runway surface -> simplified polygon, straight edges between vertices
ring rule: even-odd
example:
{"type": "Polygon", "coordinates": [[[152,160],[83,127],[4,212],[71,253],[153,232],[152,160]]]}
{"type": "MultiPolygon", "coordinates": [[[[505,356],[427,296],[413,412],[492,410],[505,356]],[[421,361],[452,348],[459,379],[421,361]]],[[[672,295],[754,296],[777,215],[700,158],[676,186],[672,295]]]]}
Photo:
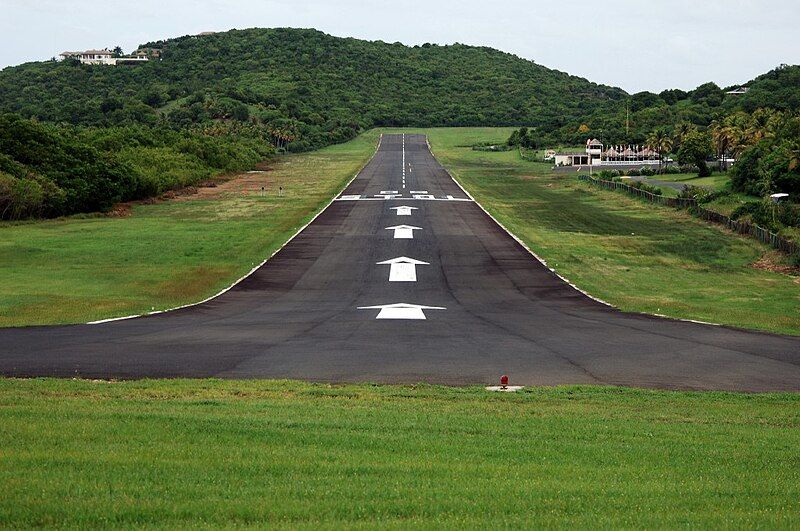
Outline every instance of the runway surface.
{"type": "Polygon", "coordinates": [[[422,135],[385,135],[374,158],[342,194],[319,217],[267,263],[234,288],[207,303],[163,314],[103,324],[9,329],[0,329],[0,373],[4,375],[110,378],[176,377],[287,378],[336,382],[425,382],[451,384],[495,383],[501,374],[509,374],[513,384],[609,384],[661,388],[738,390],[800,390],[800,338],[758,333],[619,312],[585,296],[551,273],[469,199],[432,156],[422,135]]]}

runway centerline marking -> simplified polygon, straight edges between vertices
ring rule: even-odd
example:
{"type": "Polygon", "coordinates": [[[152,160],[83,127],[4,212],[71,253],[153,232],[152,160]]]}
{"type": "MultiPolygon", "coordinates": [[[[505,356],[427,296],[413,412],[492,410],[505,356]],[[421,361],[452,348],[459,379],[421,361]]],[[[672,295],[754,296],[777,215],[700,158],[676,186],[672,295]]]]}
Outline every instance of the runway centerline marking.
{"type": "Polygon", "coordinates": [[[406,187],[406,174],[405,151],[405,136],[403,133],[402,138],[402,188],[405,189],[406,187]]]}
{"type": "Polygon", "coordinates": [[[413,239],[413,230],[422,230],[422,228],[408,225],[400,225],[396,226],[388,227],[384,230],[394,230],[394,239],[413,239]]]}
{"type": "Polygon", "coordinates": [[[446,307],[440,307],[419,305],[404,303],[397,303],[393,304],[359,307],[356,309],[363,310],[379,309],[380,311],[375,319],[419,320],[426,320],[426,316],[423,310],[446,310],[446,307]]]}
{"type": "Polygon", "coordinates": [[[393,259],[377,262],[376,265],[390,265],[389,282],[417,282],[416,269],[416,265],[431,265],[427,262],[405,257],[399,257],[393,259]]]}

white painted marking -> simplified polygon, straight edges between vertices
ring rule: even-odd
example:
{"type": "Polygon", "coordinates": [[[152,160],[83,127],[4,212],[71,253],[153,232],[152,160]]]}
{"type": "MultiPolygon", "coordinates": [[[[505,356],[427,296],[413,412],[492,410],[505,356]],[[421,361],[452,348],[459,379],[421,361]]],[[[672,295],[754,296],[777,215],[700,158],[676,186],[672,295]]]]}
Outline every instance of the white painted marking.
{"type": "Polygon", "coordinates": [[[428,194],[428,191],[424,190],[418,191],[411,190],[413,191],[410,191],[410,194],[428,194]]]}
{"type": "Polygon", "coordinates": [[[430,265],[429,263],[422,261],[406,257],[400,257],[376,263],[379,265],[391,265],[390,269],[389,282],[417,282],[416,269],[416,265],[430,265]]]}
{"type": "Polygon", "coordinates": [[[432,195],[417,195],[410,197],[406,197],[401,194],[386,196],[377,195],[373,196],[341,196],[336,198],[335,201],[375,201],[394,200],[396,199],[405,201],[418,200],[441,201],[468,202],[473,202],[473,200],[466,198],[436,197],[432,195]]]}
{"type": "Polygon", "coordinates": [[[405,189],[406,187],[406,174],[405,151],[405,136],[406,135],[402,134],[402,188],[405,189]]]}
{"type": "Polygon", "coordinates": [[[376,318],[377,319],[419,320],[425,320],[426,316],[423,310],[445,310],[445,307],[438,307],[418,305],[403,303],[398,303],[394,304],[384,305],[361,307],[356,308],[362,310],[376,309],[380,310],[376,318]]]}
{"type": "Polygon", "coordinates": [[[407,225],[397,225],[399,226],[387,227],[386,230],[394,230],[394,239],[413,239],[413,230],[422,230],[420,227],[416,227],[407,225]]]}
{"type": "Polygon", "coordinates": [[[382,191],[377,195],[389,195],[398,194],[399,192],[395,190],[391,190],[393,191],[382,191]]]}
{"type": "Polygon", "coordinates": [[[412,210],[418,209],[417,207],[409,206],[398,206],[396,207],[392,207],[391,210],[395,210],[397,216],[412,216],[412,210]]]}

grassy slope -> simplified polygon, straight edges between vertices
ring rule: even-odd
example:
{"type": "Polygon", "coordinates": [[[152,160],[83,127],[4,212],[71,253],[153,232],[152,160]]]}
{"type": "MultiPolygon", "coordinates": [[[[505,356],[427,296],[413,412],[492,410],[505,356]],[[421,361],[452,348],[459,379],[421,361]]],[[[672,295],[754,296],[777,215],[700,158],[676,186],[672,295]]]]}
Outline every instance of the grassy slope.
{"type": "Polygon", "coordinates": [[[800,334],[800,284],[796,278],[755,269],[749,265],[764,253],[765,247],[752,240],[732,235],[674,209],[656,207],[617,193],[602,190],[577,182],[572,176],[548,177],[549,165],[523,161],[515,151],[495,153],[473,151],[467,146],[480,141],[497,141],[507,137],[509,129],[436,129],[428,131],[430,141],[437,156],[489,211],[562,274],[587,291],[625,310],[654,313],[785,333],[800,334]]]}
{"type": "Polygon", "coordinates": [[[527,390],[516,395],[491,395],[474,388],[327,386],[287,382],[154,381],[113,383],[60,380],[0,380],[0,485],[0,523],[15,526],[62,525],[80,527],[231,525],[334,526],[350,525],[480,527],[504,525],[590,527],[797,527],[800,523],[800,459],[800,402],[797,394],[743,395],[716,393],[681,393],[582,387],[527,390]]]}
{"type": "Polygon", "coordinates": [[[135,206],[132,217],[120,218],[98,217],[64,219],[15,225],[0,222],[0,326],[79,322],[162,309],[197,301],[217,292],[245,273],[279,247],[344,185],[373,153],[379,135],[371,131],[350,142],[308,154],[287,156],[276,160],[275,169],[268,177],[274,190],[268,196],[232,194],[222,199],[181,201],[135,206]],[[284,197],[278,197],[274,192],[276,185],[284,185],[284,197]]]}

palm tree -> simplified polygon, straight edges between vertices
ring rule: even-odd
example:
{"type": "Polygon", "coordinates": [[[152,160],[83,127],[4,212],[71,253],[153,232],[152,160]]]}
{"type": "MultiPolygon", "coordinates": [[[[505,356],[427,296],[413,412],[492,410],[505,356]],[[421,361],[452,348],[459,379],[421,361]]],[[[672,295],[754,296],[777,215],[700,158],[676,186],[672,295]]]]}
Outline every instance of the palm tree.
{"type": "Polygon", "coordinates": [[[659,173],[661,175],[664,156],[667,153],[672,149],[673,141],[665,129],[658,129],[651,134],[648,138],[647,141],[651,149],[658,151],[659,161],[659,173]]]}
{"type": "Polygon", "coordinates": [[[774,115],[776,114],[774,110],[760,108],[753,112],[746,130],[746,135],[747,139],[751,145],[755,144],[764,138],[772,134],[771,128],[774,123],[774,115]]]}
{"type": "Polygon", "coordinates": [[[714,120],[710,126],[710,130],[719,162],[719,172],[723,171],[723,162],[731,145],[732,139],[732,129],[727,126],[724,121],[714,120]]]}
{"type": "Polygon", "coordinates": [[[673,148],[677,150],[682,144],[684,139],[688,134],[693,132],[697,130],[697,128],[694,124],[687,122],[681,122],[676,126],[673,141],[673,148]]]}
{"type": "Polygon", "coordinates": [[[794,139],[788,148],[789,160],[788,167],[790,171],[800,168],[800,140],[794,139]]]}

